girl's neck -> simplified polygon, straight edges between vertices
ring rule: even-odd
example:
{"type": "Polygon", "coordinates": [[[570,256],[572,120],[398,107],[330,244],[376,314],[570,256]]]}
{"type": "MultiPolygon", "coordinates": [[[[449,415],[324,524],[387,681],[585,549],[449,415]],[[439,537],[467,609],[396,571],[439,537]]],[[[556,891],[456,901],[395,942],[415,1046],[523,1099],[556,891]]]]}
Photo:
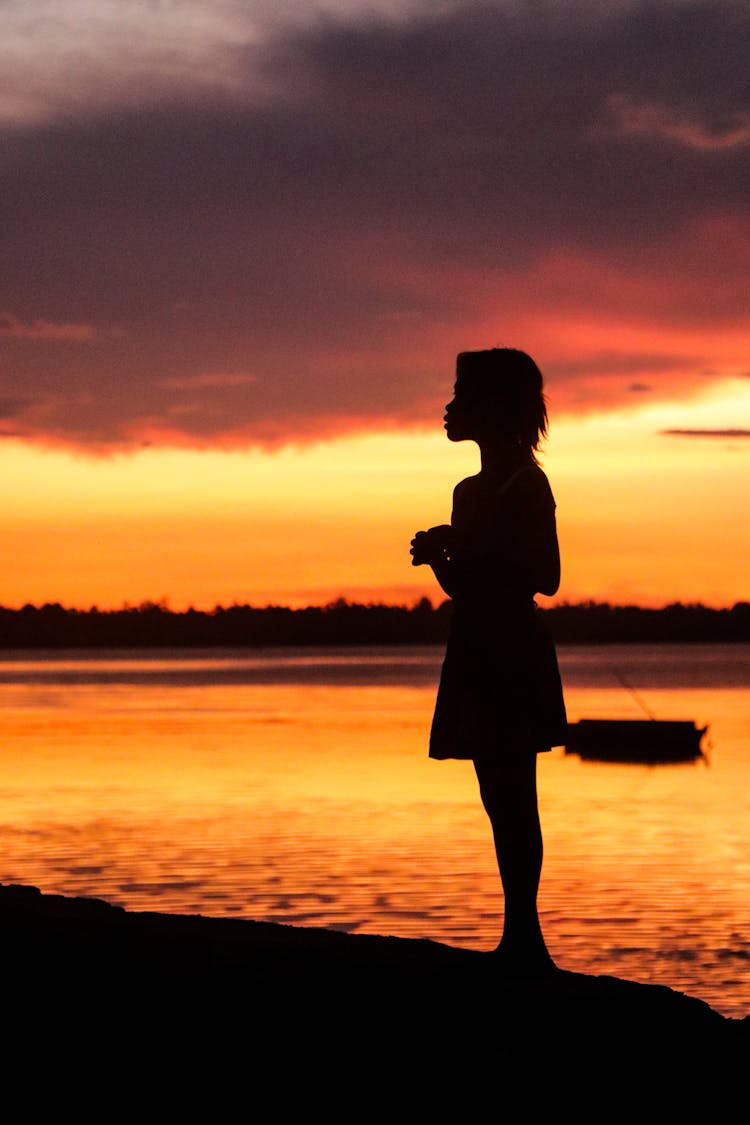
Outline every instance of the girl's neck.
{"type": "Polygon", "coordinates": [[[494,479],[505,479],[512,473],[525,465],[534,463],[530,453],[526,448],[513,444],[496,444],[490,445],[480,445],[481,463],[481,475],[494,479]]]}

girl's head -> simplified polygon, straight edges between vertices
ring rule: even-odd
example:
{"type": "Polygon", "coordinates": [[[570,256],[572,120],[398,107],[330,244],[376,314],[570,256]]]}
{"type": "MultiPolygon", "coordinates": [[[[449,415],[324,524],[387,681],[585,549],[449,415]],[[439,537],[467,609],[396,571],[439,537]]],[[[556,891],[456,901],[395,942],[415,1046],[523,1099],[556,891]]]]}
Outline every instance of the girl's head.
{"type": "Polygon", "coordinates": [[[456,366],[456,381],[453,401],[446,409],[446,431],[451,440],[494,440],[518,446],[533,457],[547,431],[547,413],[541,372],[529,355],[522,351],[510,348],[495,348],[486,350],[459,353],[456,366]]]}

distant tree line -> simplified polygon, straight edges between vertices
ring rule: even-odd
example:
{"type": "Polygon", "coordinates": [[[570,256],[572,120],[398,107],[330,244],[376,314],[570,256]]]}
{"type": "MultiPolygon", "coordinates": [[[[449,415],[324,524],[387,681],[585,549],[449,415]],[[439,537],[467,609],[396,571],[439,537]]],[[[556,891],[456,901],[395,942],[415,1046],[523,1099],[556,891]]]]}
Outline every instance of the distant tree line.
{"type": "MultiPolygon", "coordinates": [[[[298,645],[370,645],[443,643],[447,636],[451,611],[450,601],[434,607],[426,597],[412,606],[355,603],[342,598],[327,605],[301,608],[244,605],[218,606],[211,610],[172,610],[164,603],[147,602],[114,610],[66,608],[57,603],[11,609],[0,607],[0,648],[215,647],[298,645]]],[[[658,609],[589,602],[559,605],[542,611],[557,644],[735,642],[750,641],[750,602],[740,602],[730,608],[716,609],[697,604],[672,604],[658,609]]]]}

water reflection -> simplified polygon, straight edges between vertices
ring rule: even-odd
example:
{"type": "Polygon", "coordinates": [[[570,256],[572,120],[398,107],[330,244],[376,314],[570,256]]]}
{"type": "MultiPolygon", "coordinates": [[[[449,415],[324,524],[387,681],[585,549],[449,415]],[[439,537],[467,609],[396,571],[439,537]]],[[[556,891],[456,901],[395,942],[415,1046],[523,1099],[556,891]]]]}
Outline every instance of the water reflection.
{"type": "MultiPolygon", "coordinates": [[[[336,657],[353,682],[305,682],[297,662],[305,657],[322,677],[321,653],[243,657],[194,656],[186,663],[171,656],[90,659],[1,661],[0,692],[5,732],[0,753],[1,882],[30,882],[52,892],[99,895],[134,909],[226,914],[359,931],[431,938],[474,948],[491,948],[498,940],[501,904],[488,829],[475,795],[470,765],[426,760],[426,741],[440,652],[396,654],[412,672],[397,679],[382,650],[336,657]],[[220,672],[226,660],[245,680],[226,680],[220,672]]],[[[551,950],[561,967],[662,983],[700,997],[725,1014],[747,1015],[750,978],[750,680],[728,689],[721,680],[730,664],[735,681],[750,668],[750,649],[714,651],[701,647],[658,660],[651,650],[561,652],[571,718],[637,710],[612,673],[624,664],[658,716],[711,721],[711,763],[654,768],[585,763],[557,751],[544,757],[539,791],[547,846],[540,903],[551,950]]]]}

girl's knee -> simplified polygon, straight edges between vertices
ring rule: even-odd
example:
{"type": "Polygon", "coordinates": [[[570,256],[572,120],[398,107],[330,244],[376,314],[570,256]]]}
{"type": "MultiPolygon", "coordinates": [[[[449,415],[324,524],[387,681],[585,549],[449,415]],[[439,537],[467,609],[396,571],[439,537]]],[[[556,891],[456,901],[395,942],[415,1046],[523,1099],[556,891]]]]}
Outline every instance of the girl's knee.
{"type": "Polygon", "coordinates": [[[518,755],[497,761],[474,760],[481,800],[484,807],[491,819],[499,818],[505,820],[528,816],[529,811],[536,808],[537,801],[536,780],[536,756],[518,755]]]}

